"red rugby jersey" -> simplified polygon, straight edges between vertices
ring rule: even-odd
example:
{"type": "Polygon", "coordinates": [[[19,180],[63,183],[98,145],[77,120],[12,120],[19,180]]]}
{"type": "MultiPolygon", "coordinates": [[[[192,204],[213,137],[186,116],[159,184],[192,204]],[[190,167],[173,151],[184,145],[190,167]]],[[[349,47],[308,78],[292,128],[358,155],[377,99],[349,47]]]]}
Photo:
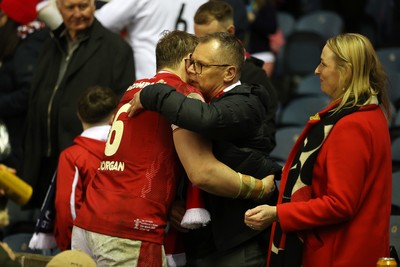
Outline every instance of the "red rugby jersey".
{"type": "Polygon", "coordinates": [[[182,175],[182,168],[174,147],[171,126],[165,119],[156,112],[144,111],[133,117],[129,118],[127,114],[129,102],[137,91],[145,86],[162,80],[172,86],[185,95],[192,93],[198,93],[197,89],[185,83],[176,75],[166,72],[160,72],[152,78],[139,80],[129,87],[122,98],[118,107],[107,142],[104,157],[101,161],[101,165],[87,190],[86,200],[77,215],[74,225],[90,231],[112,236],[152,242],[162,244],[164,232],[167,220],[167,213],[175,195],[175,191],[178,180],[182,175]]]}

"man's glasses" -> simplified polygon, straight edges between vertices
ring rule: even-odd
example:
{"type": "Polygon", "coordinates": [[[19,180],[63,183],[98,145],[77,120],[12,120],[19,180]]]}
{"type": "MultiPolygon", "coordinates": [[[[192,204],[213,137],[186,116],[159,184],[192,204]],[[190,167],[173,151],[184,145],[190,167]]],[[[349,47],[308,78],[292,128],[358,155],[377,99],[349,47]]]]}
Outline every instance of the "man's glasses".
{"type": "Polygon", "coordinates": [[[228,64],[205,64],[195,60],[192,60],[190,57],[189,59],[185,59],[186,70],[187,69],[192,65],[193,65],[194,72],[197,74],[201,74],[203,69],[203,67],[224,67],[231,66],[228,64]]]}

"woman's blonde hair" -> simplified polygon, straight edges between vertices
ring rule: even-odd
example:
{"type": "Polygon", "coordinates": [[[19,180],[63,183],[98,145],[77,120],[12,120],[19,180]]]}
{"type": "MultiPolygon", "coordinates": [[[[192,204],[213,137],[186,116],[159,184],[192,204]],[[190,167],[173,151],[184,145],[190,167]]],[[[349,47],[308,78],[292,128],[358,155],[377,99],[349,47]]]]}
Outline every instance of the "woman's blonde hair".
{"type": "Polygon", "coordinates": [[[377,96],[378,100],[383,107],[388,119],[391,117],[390,111],[390,104],[386,89],[387,81],[387,77],[372,45],[368,38],[360,34],[352,33],[346,33],[330,38],[327,42],[327,46],[335,55],[335,61],[340,74],[341,84],[345,92],[340,102],[335,111],[348,107],[352,107],[359,104],[360,98],[366,98],[366,102],[361,104],[366,104],[371,102],[373,96],[377,96]]]}

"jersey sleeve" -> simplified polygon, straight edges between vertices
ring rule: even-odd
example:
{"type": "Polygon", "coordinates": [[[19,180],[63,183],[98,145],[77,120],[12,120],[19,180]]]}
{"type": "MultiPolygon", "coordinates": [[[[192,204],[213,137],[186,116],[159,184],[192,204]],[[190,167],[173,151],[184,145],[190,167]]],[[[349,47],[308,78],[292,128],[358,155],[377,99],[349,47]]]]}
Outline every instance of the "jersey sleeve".
{"type": "Polygon", "coordinates": [[[82,186],[80,181],[79,172],[72,159],[68,153],[62,153],[60,156],[56,181],[55,216],[54,234],[58,245],[61,250],[70,249],[71,243],[71,237],[73,222],[76,216],[75,207],[75,203],[76,199],[81,199],[82,195],[82,186]]]}

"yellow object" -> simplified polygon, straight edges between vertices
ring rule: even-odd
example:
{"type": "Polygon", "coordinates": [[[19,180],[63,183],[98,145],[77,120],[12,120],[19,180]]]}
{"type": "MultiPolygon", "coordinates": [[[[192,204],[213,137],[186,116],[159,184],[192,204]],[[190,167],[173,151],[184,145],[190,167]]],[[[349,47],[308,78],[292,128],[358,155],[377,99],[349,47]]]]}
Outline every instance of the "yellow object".
{"type": "Polygon", "coordinates": [[[314,114],[316,115],[310,116],[309,120],[320,120],[320,118],[319,113],[314,114]]]}
{"type": "Polygon", "coordinates": [[[32,187],[14,174],[6,170],[0,170],[0,190],[4,190],[7,197],[16,203],[20,205],[24,205],[28,202],[31,197],[33,192],[32,187]]]}

